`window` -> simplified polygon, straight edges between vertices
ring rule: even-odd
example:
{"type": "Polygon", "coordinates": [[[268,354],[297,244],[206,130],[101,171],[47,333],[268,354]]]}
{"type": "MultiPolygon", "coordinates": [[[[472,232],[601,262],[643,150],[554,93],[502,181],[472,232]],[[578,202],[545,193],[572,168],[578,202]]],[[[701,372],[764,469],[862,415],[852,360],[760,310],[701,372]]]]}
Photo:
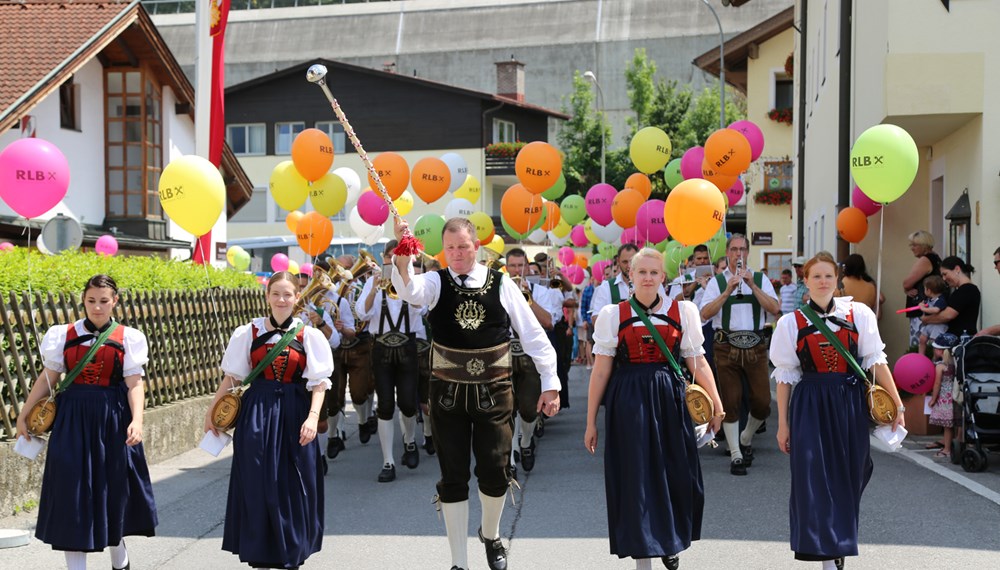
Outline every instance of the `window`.
{"type": "Polygon", "coordinates": [[[775,77],[774,94],[774,103],[773,108],[778,109],[789,109],[793,107],[794,89],[792,78],[781,78],[775,77]]]}
{"type": "Polygon", "coordinates": [[[110,217],[163,219],[158,190],[159,175],[162,169],[162,102],[160,88],[148,70],[116,68],[105,73],[107,107],[106,118],[106,171],[107,175],[106,198],[106,213],[110,217]]]}
{"type": "Polygon", "coordinates": [[[80,130],[79,113],[78,85],[74,83],[72,75],[67,81],[60,85],[59,90],[60,126],[65,129],[80,130]]]}
{"type": "Polygon", "coordinates": [[[782,189],[791,190],[793,177],[793,164],[790,160],[785,161],[769,162],[765,162],[764,167],[764,188],[772,191],[782,189]]]}
{"type": "Polygon", "coordinates": [[[304,122],[286,122],[275,124],[275,155],[290,155],[292,143],[296,135],[305,130],[305,126],[304,122]]]}
{"type": "Polygon", "coordinates": [[[267,216],[268,196],[266,188],[255,188],[249,202],[245,204],[229,221],[232,222],[257,223],[263,223],[267,222],[267,216]]]}
{"type": "Polygon", "coordinates": [[[263,124],[236,124],[227,126],[227,139],[229,144],[235,155],[239,156],[256,155],[264,155],[266,152],[266,126],[263,124]]]}
{"type": "Polygon", "coordinates": [[[792,269],[792,256],[791,252],[764,252],[764,266],[763,270],[771,280],[780,280],[781,273],[783,269],[792,269]]]}
{"type": "Polygon", "coordinates": [[[507,142],[512,143],[517,141],[515,124],[512,122],[499,119],[493,119],[493,138],[492,142],[507,142]]]}
{"type": "Polygon", "coordinates": [[[333,142],[334,148],[334,154],[344,154],[346,150],[346,135],[342,126],[338,121],[325,121],[316,123],[314,127],[324,132],[330,137],[333,142]]]}

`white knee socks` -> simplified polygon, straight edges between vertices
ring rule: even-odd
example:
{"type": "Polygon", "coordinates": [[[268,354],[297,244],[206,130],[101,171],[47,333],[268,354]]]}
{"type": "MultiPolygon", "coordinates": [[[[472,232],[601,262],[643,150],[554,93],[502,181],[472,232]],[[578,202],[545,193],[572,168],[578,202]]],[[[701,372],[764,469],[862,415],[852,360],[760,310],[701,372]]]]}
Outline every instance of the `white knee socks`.
{"type": "Polygon", "coordinates": [[[731,461],[738,458],[742,459],[742,453],[739,448],[738,442],[739,438],[739,427],[738,422],[733,422],[729,423],[723,423],[723,430],[725,434],[726,440],[730,453],[730,457],[731,461]]]}
{"type": "Polygon", "coordinates": [[[648,558],[642,559],[636,559],[636,570],[652,570],[653,566],[652,565],[652,559],[648,558]]]}
{"type": "Polygon", "coordinates": [[[384,464],[390,464],[394,465],[392,445],[394,436],[394,425],[392,420],[386,420],[378,419],[378,436],[383,456],[384,464]]]}
{"type": "Polygon", "coordinates": [[[372,399],[370,396],[364,403],[359,405],[355,403],[355,409],[357,413],[359,426],[367,421],[371,415],[372,407],[372,399]]]}
{"type": "Polygon", "coordinates": [[[125,568],[129,561],[127,550],[123,539],[120,544],[116,546],[111,546],[110,549],[112,567],[116,569],[121,569],[125,568]]]}
{"type": "Polygon", "coordinates": [[[740,435],[740,443],[745,446],[751,445],[754,435],[764,422],[764,419],[758,419],[750,415],[746,427],[740,435]]]}
{"type": "Polygon", "coordinates": [[[432,436],[432,427],[429,413],[424,415],[422,424],[423,426],[423,434],[425,437],[432,436]]]}
{"type": "Polygon", "coordinates": [[[336,433],[330,428],[331,424],[328,419],[327,431],[317,433],[317,439],[320,449],[320,453],[323,454],[327,451],[326,450],[329,438],[329,435],[331,432],[336,433]]]}
{"type": "Polygon", "coordinates": [[[416,422],[416,415],[410,416],[403,416],[401,412],[400,417],[400,423],[402,428],[403,438],[403,442],[408,444],[415,442],[416,422]]]}
{"type": "Polygon", "coordinates": [[[500,537],[499,528],[501,518],[504,506],[506,495],[495,497],[488,496],[479,491],[479,495],[482,506],[482,533],[484,538],[488,539],[495,539],[500,537]]]}
{"type": "Polygon", "coordinates": [[[520,447],[526,448],[530,447],[536,423],[537,423],[537,418],[531,422],[527,422],[520,418],[519,417],[520,431],[520,447]]]}
{"type": "Polygon", "coordinates": [[[512,431],[512,444],[510,458],[510,463],[512,466],[516,466],[515,456],[515,452],[518,448],[519,435],[518,434],[520,427],[520,421],[514,423],[514,428],[512,431]]]}
{"type": "Polygon", "coordinates": [[[86,563],[87,554],[86,552],[72,551],[65,551],[64,553],[68,570],[86,570],[87,561],[86,563]]]}
{"type": "Polygon", "coordinates": [[[457,503],[442,503],[441,506],[446,528],[451,555],[452,565],[464,569],[469,568],[467,553],[469,506],[469,501],[465,500],[457,503]]]}
{"type": "Polygon", "coordinates": [[[822,562],[822,569],[825,570],[836,570],[836,565],[834,560],[825,560],[823,561],[822,562]]]}

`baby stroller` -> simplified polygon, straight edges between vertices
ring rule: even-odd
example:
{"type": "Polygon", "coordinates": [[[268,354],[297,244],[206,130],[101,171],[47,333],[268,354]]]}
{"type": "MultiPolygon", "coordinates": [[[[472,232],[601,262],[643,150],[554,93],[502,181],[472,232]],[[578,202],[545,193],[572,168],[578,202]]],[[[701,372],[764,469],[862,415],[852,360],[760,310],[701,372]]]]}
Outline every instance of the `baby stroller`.
{"type": "Polygon", "coordinates": [[[983,336],[970,338],[955,348],[957,392],[953,394],[955,409],[955,427],[956,439],[952,444],[951,463],[960,464],[966,472],[978,472],[987,469],[988,459],[985,445],[1000,444],[1000,337],[983,336]]]}

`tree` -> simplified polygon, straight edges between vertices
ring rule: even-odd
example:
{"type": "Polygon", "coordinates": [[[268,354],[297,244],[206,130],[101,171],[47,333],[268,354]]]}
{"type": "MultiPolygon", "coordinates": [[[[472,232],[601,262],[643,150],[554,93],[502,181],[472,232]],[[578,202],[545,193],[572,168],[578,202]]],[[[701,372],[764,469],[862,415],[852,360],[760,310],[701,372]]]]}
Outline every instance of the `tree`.
{"type": "MultiPolygon", "coordinates": [[[[678,140],[672,139],[675,150],[679,147],[685,149],[698,145],[703,145],[708,136],[720,128],[719,123],[720,106],[718,80],[714,86],[704,88],[694,100],[681,125],[678,140]]],[[[746,101],[742,95],[727,87],[725,118],[726,125],[746,117],[746,101]]]]}
{"type": "Polygon", "coordinates": [[[636,113],[635,117],[625,119],[630,128],[629,138],[642,127],[649,125],[650,114],[655,102],[656,91],[654,81],[656,70],[656,64],[647,58],[645,48],[637,48],[634,53],[633,59],[626,69],[625,74],[628,95],[631,109],[636,113]]]}
{"type": "Polygon", "coordinates": [[[600,183],[602,135],[606,149],[610,144],[611,131],[603,113],[594,110],[594,95],[590,83],[576,70],[573,79],[573,90],[569,97],[568,106],[564,104],[562,110],[571,117],[562,127],[557,137],[558,145],[564,152],[563,170],[567,185],[567,193],[583,195],[592,185],[600,183]]]}

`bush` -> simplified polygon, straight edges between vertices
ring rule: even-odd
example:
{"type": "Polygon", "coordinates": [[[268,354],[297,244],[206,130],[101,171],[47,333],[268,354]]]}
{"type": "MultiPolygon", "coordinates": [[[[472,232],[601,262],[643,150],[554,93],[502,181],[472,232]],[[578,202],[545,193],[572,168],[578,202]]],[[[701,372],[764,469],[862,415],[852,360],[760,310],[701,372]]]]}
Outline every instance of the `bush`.
{"type": "Polygon", "coordinates": [[[177,290],[200,290],[216,287],[231,289],[259,287],[254,275],[229,269],[225,270],[195,265],[191,262],[161,259],[157,257],[123,256],[106,257],[92,252],[65,252],[59,255],[49,256],[21,247],[0,253],[0,293],[7,295],[11,291],[20,293],[28,290],[29,282],[32,291],[41,293],[80,292],[90,277],[96,274],[106,273],[116,280],[120,289],[132,291],[177,290]]]}

